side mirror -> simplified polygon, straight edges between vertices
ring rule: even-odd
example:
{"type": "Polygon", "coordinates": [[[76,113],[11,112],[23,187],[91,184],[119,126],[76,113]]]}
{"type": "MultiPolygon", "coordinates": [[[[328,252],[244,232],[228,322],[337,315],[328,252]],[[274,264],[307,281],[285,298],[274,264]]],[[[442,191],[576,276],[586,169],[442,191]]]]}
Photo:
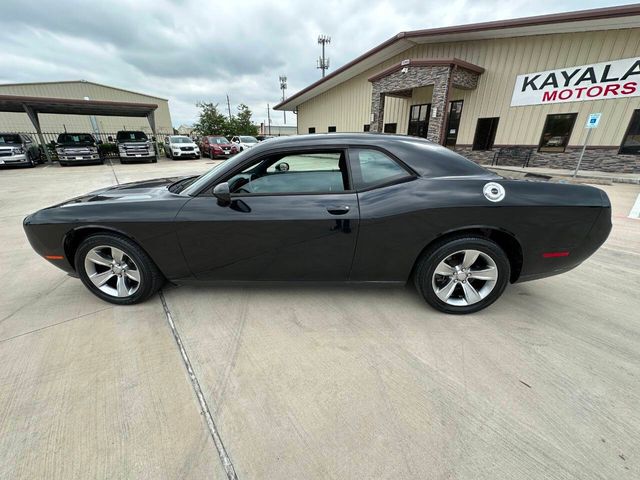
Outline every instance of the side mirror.
{"type": "Polygon", "coordinates": [[[222,206],[228,206],[231,202],[231,197],[229,185],[227,182],[222,182],[214,187],[213,191],[213,195],[218,199],[218,204],[222,206]]]}
{"type": "Polygon", "coordinates": [[[108,140],[109,142],[113,142],[113,138],[112,136],[108,136],[108,140]]]}

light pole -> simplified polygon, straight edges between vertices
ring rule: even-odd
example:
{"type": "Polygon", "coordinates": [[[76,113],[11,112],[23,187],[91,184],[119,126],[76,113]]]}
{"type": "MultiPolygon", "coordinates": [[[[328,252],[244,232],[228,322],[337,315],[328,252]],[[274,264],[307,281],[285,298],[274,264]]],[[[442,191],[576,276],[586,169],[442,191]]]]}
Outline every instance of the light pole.
{"type": "Polygon", "coordinates": [[[318,44],[322,44],[322,53],[321,57],[317,60],[317,68],[322,70],[322,77],[326,76],[325,75],[325,71],[328,70],[330,62],[329,58],[325,58],[325,45],[331,43],[331,37],[323,34],[318,36],[318,44]]]}
{"type": "MultiPolygon", "coordinates": [[[[284,103],[285,99],[285,91],[287,88],[287,77],[285,76],[280,76],[279,78],[280,84],[280,88],[282,91],[282,100],[284,103]]],[[[284,123],[286,126],[286,112],[287,111],[283,110],[284,123]]]]}

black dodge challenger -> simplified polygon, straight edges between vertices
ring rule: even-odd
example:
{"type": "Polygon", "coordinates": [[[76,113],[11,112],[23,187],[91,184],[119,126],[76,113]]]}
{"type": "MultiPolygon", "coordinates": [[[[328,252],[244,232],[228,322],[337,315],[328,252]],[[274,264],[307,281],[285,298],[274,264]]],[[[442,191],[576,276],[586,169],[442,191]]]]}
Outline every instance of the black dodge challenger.
{"type": "Polygon", "coordinates": [[[92,293],[114,304],[132,304],[149,298],[166,280],[178,284],[194,281],[233,283],[258,282],[334,282],[404,284],[412,278],[421,296],[436,309],[449,313],[472,313],[489,305],[501,295],[507,284],[542,278],[571,270],[590,256],[606,240],[611,228],[611,206],[605,192],[588,186],[505,179],[447,149],[418,138],[370,134],[335,134],[291,137],[264,142],[197,177],[165,178],[108,187],[36,212],[23,220],[26,234],[36,252],[69,274],[77,275],[92,293]]]}

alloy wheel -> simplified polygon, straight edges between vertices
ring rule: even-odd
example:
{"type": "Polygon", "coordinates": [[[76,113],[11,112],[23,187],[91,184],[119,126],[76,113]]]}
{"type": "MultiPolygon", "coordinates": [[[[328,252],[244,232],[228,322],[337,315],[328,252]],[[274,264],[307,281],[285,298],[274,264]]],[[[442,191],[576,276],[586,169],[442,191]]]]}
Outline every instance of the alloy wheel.
{"type": "Polygon", "coordinates": [[[141,283],[141,273],[138,267],[131,257],[124,251],[112,246],[101,245],[93,248],[87,252],[84,261],[84,265],[87,276],[94,286],[104,293],[111,296],[121,298],[125,298],[135,294],[140,287],[141,283]]]}
{"type": "Polygon", "coordinates": [[[459,306],[467,306],[475,304],[486,298],[493,290],[498,280],[498,269],[494,260],[487,254],[478,250],[461,250],[449,255],[438,264],[432,276],[432,287],[437,297],[448,305],[459,306]]]}

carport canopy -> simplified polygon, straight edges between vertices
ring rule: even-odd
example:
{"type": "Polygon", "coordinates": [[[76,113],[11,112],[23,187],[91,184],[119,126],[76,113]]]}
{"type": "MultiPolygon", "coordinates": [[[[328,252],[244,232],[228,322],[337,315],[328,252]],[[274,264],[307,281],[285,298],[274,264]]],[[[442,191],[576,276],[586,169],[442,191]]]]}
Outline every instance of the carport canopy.
{"type": "Polygon", "coordinates": [[[156,134],[155,117],[155,110],[159,108],[157,104],[88,100],[6,95],[0,95],[0,112],[26,113],[30,119],[36,130],[39,141],[43,148],[48,162],[52,162],[43,138],[38,114],[60,114],[133,117],[146,117],[154,135],[156,134]]]}

